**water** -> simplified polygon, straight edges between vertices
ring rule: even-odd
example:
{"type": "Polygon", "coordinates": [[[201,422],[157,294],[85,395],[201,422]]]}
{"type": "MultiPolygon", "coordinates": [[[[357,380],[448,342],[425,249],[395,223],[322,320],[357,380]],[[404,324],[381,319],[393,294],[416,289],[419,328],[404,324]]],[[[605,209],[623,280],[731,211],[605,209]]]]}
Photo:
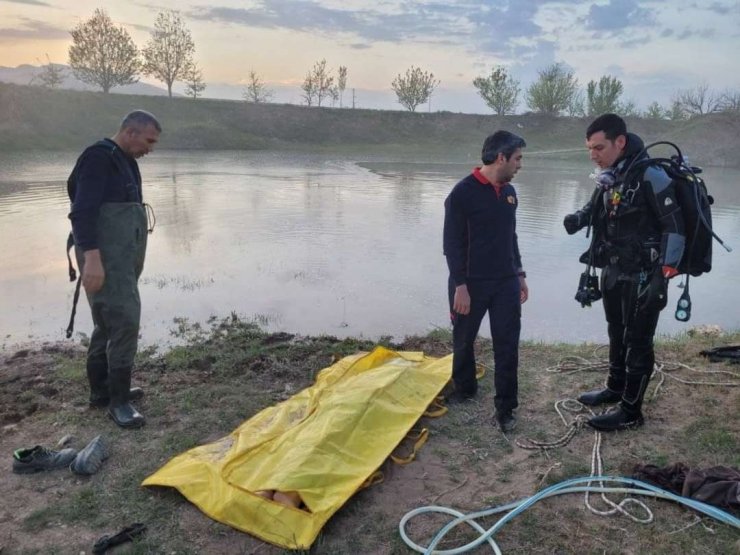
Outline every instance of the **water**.
{"type": "MultiPolygon", "coordinates": [[[[141,282],[143,343],[166,343],[176,316],[203,323],[212,315],[223,317],[234,312],[276,331],[374,338],[387,334],[399,338],[449,326],[446,292],[447,271],[441,245],[443,202],[453,184],[471,170],[472,163],[403,163],[380,159],[269,152],[156,152],[141,163],[146,201],[154,206],[156,221],[141,282]]],[[[61,339],[68,320],[74,284],[68,283],[64,247],[69,227],[65,180],[78,153],[0,154],[0,230],[4,252],[0,282],[0,338],[5,346],[33,339],[61,339]]],[[[518,214],[519,241],[531,294],[523,310],[523,338],[550,341],[605,341],[606,328],[601,307],[582,308],[573,298],[582,265],[576,261],[588,244],[584,233],[569,237],[562,228],[562,217],[588,201],[592,188],[589,163],[526,159],[515,184],[520,198],[518,214]]],[[[659,323],[659,333],[674,334],[699,324],[718,324],[724,329],[740,329],[736,276],[740,275],[740,256],[726,253],[716,243],[713,272],[690,282],[694,308],[688,325],[674,320],[673,311],[680,292],[672,281],[669,304],[659,323]]],[[[715,230],[731,245],[740,234],[740,170],[711,168],[704,172],[712,194],[719,200],[713,209],[715,230]]],[[[90,333],[90,315],[83,295],[75,330],[90,333]]]]}

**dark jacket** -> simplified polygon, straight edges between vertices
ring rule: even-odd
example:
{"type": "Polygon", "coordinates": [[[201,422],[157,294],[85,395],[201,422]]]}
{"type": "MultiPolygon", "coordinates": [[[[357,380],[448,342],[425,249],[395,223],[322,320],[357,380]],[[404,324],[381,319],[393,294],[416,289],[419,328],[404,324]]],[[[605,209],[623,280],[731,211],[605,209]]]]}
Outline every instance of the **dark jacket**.
{"type": "Polygon", "coordinates": [[[100,208],[103,203],[132,202],[143,203],[140,171],[136,161],[122,152],[115,143],[109,139],[105,139],[87,148],[80,156],[68,180],[68,190],[73,205],[69,215],[72,225],[75,244],[84,251],[97,248],[96,231],[100,208]]]}
{"type": "Polygon", "coordinates": [[[497,189],[484,178],[478,171],[474,172],[457,183],[445,201],[445,212],[443,246],[451,277],[458,286],[472,280],[492,280],[515,276],[522,267],[516,232],[515,214],[518,203],[515,189],[509,182],[497,189]]]}

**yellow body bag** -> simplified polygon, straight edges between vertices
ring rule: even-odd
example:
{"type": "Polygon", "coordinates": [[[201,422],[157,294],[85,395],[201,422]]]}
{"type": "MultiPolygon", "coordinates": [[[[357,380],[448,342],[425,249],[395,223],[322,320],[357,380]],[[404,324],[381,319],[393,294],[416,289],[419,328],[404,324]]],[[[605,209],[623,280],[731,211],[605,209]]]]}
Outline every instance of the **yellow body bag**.
{"type": "Polygon", "coordinates": [[[173,486],[211,518],[287,549],[309,549],[327,520],[370,478],[407,434],[451,378],[451,355],[441,359],[428,357],[419,352],[395,352],[378,346],[370,353],[361,353],[344,358],[319,373],[315,383],[282,403],[266,408],[242,424],[229,435],[213,443],[194,448],[174,458],[142,482],[144,486],[173,486]],[[296,509],[255,494],[271,490],[282,492],[297,492],[304,506],[296,509]]]}

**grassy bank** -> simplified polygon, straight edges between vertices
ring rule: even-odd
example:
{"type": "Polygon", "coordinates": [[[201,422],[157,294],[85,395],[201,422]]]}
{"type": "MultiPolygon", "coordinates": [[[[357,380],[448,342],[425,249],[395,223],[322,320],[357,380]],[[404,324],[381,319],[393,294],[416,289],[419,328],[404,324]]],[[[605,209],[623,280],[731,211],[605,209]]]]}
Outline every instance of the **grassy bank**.
{"type": "MultiPolygon", "coordinates": [[[[141,431],[120,431],[101,412],[87,409],[83,345],[69,343],[37,345],[5,355],[0,368],[1,448],[6,455],[7,473],[0,487],[0,495],[10,501],[0,511],[0,550],[4,553],[88,553],[95,539],[137,521],[149,525],[146,534],[127,552],[152,554],[246,553],[275,554],[282,551],[207,518],[172,489],[138,487],[141,481],[173,456],[189,448],[221,438],[247,418],[310,385],[319,370],[338,357],[374,347],[369,341],[326,337],[296,337],[286,333],[269,333],[233,317],[204,329],[180,321],[177,333],[185,343],[162,354],[152,349],[139,354],[135,381],[147,391],[139,407],[149,420],[141,431]],[[93,478],[80,478],[64,470],[28,476],[9,474],[10,454],[16,448],[39,444],[50,446],[69,433],[78,448],[101,432],[112,448],[112,457],[93,478]]],[[[558,363],[571,355],[599,361],[605,353],[592,345],[525,343],[521,347],[519,427],[513,436],[506,439],[492,424],[492,372],[482,377],[480,400],[452,408],[445,417],[422,420],[431,437],[412,465],[399,467],[384,463],[385,482],[356,494],[328,523],[310,553],[410,554],[396,531],[401,516],[415,507],[433,503],[453,506],[468,511],[523,498],[554,482],[588,474],[593,435],[584,429],[566,446],[544,452],[520,449],[515,439],[561,437],[566,429],[552,407],[554,401],[602,383],[601,371],[557,372],[558,363]]],[[[706,347],[740,343],[740,332],[724,335],[688,335],[661,341],[656,349],[659,361],[679,361],[701,371],[722,370],[731,374],[698,374],[666,364],[663,385],[653,398],[659,374],[649,387],[645,426],[639,430],[605,436],[602,448],[606,474],[630,475],[636,462],[663,465],[681,461],[693,467],[740,464],[740,388],[682,384],[674,378],[702,381],[738,381],[738,366],[708,363],[698,352],[706,347]]],[[[512,522],[497,537],[506,554],[565,553],[733,553],[738,531],[705,518],[697,524],[694,513],[667,502],[646,501],[656,515],[653,523],[642,526],[622,516],[600,517],[586,511],[581,495],[548,499],[512,522]]],[[[388,346],[401,350],[421,350],[439,357],[450,352],[450,334],[441,331],[388,346]]],[[[418,541],[428,541],[440,525],[440,521],[418,521],[409,530],[418,541]]],[[[481,362],[491,367],[490,344],[482,340],[478,346],[481,362]]],[[[459,541],[468,536],[462,531],[453,537],[459,541]]]]}
{"type": "MultiPolygon", "coordinates": [[[[532,114],[502,117],[444,112],[433,113],[325,108],[271,104],[251,104],[237,101],[122,95],[47,89],[0,83],[0,146],[3,150],[58,149],[78,150],[96,139],[114,132],[122,116],[133,108],[142,108],[157,114],[166,129],[160,146],[171,149],[320,149],[385,153],[428,160],[440,155],[457,156],[466,161],[478,157],[483,138],[497,128],[508,128],[523,135],[528,143],[530,153],[582,149],[587,120],[582,118],[549,117],[532,114]]],[[[716,114],[681,122],[635,119],[628,121],[630,127],[647,141],[670,140],[682,145],[696,163],[740,167],[740,115],[716,114]]]]}

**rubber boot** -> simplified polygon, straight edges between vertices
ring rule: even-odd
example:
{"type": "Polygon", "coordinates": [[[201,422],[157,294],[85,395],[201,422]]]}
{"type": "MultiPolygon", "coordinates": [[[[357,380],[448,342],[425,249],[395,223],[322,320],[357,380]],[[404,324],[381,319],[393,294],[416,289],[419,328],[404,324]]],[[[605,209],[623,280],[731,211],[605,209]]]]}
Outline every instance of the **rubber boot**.
{"type": "Polygon", "coordinates": [[[144,416],[137,411],[129,402],[129,398],[131,375],[131,367],[110,370],[109,379],[110,403],[108,409],[108,413],[117,425],[123,428],[137,428],[143,426],[145,422],[144,416]]]}
{"type": "Polygon", "coordinates": [[[108,372],[107,360],[88,359],[86,369],[90,390],[89,405],[97,407],[106,407],[109,403],[108,372]]]}

